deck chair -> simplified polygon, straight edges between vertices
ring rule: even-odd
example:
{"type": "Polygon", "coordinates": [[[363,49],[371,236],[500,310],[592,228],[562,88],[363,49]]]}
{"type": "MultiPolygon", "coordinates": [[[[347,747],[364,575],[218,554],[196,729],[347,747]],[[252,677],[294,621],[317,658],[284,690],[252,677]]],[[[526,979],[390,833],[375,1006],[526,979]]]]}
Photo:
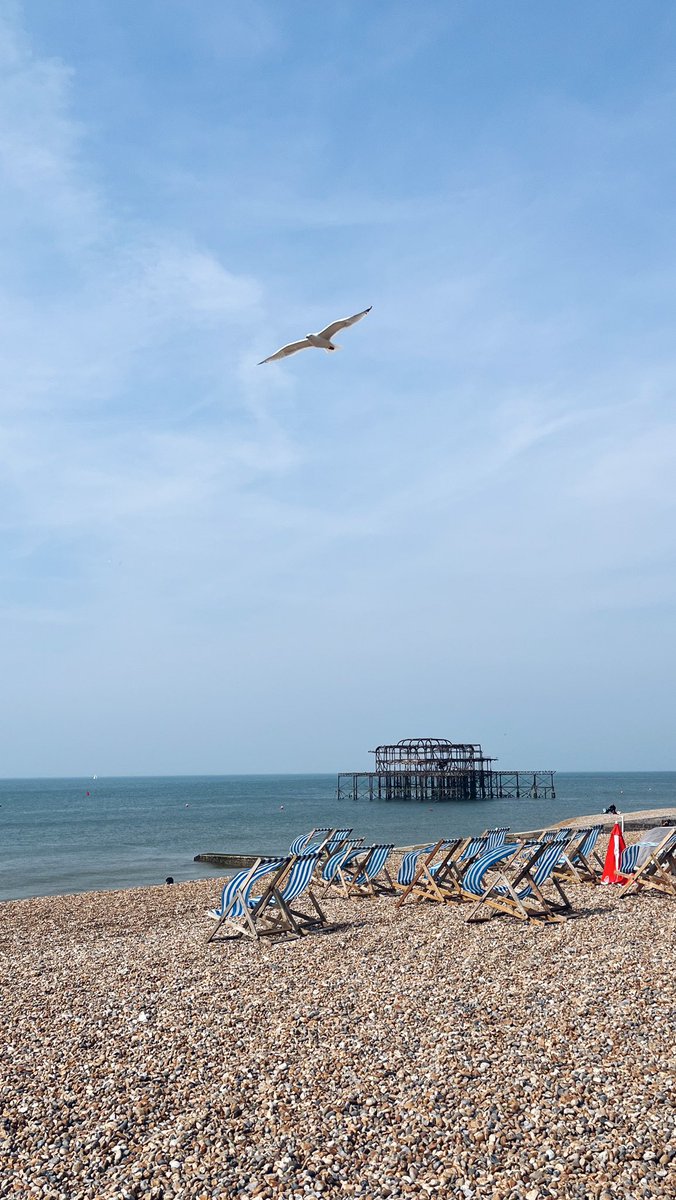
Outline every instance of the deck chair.
{"type": "Polygon", "coordinates": [[[339,870],[343,866],[347,867],[350,861],[354,860],[363,850],[363,838],[347,840],[338,850],[331,854],[322,867],[320,873],[321,882],[325,884],[323,895],[334,880],[339,870]]]}
{"type": "Polygon", "coordinates": [[[485,892],[484,879],[487,873],[500,863],[509,860],[516,860],[524,851],[524,844],[516,844],[508,845],[505,843],[485,852],[476,858],[468,869],[463,874],[461,880],[461,889],[465,899],[475,900],[483,896],[485,892]]]}
{"type": "Polygon", "coordinates": [[[209,917],[218,921],[218,925],[211,932],[207,940],[208,943],[213,940],[221,925],[227,920],[241,917],[250,901],[252,891],[261,879],[275,872],[281,872],[290,860],[286,858],[271,858],[259,857],[251,867],[242,870],[227,880],[222,890],[220,906],[206,913],[209,917]]]}
{"type": "Polygon", "coordinates": [[[402,858],[397,876],[394,885],[397,890],[402,890],[407,888],[413,881],[417,872],[418,862],[422,854],[426,854],[433,849],[433,845],[415,847],[404,854],[402,858]]]}
{"type": "Polygon", "coordinates": [[[236,877],[224,888],[220,910],[215,913],[218,922],[208,939],[212,942],[223,925],[233,932],[220,940],[232,940],[247,936],[259,941],[263,938],[278,940],[296,938],[326,925],[327,921],[310,887],[318,856],[312,854],[259,863],[245,873],[241,871],[239,885],[236,877]],[[296,902],[306,893],[313,911],[304,911],[296,907],[296,902]],[[261,895],[252,896],[254,885],[265,878],[261,895]]]}
{"type": "Polygon", "coordinates": [[[559,829],[546,829],[542,831],[538,840],[540,842],[548,843],[554,841],[560,841],[567,837],[570,837],[573,831],[570,827],[559,829]]]}
{"type": "Polygon", "coordinates": [[[580,883],[587,882],[595,884],[599,882],[599,877],[590,860],[593,856],[602,871],[603,865],[595,850],[596,843],[602,830],[601,824],[575,830],[568,850],[563,853],[556,866],[555,870],[557,877],[572,879],[580,883]]]}
{"type": "Polygon", "coordinates": [[[622,856],[620,871],[628,874],[628,879],[619,892],[619,896],[623,897],[644,888],[661,892],[676,897],[676,828],[660,827],[649,832],[655,840],[642,840],[626,849],[622,856]],[[631,859],[627,851],[632,851],[631,859]],[[664,836],[658,839],[661,832],[664,836]]]}
{"type": "Polygon", "coordinates": [[[288,851],[288,856],[296,856],[307,853],[314,852],[318,848],[322,850],[337,831],[330,827],[319,827],[311,830],[308,834],[297,837],[291,844],[288,851]],[[317,835],[325,835],[319,837],[317,841],[317,835]],[[316,839],[312,847],[313,839],[316,839]]]}
{"type": "MultiPolygon", "coordinates": [[[[561,885],[553,873],[566,842],[562,839],[542,842],[523,850],[519,846],[511,851],[512,861],[496,871],[490,883],[483,889],[483,877],[491,865],[497,867],[499,858],[479,870],[482,859],[474,863],[475,875],[480,877],[481,895],[468,916],[468,922],[479,922],[497,914],[511,915],[520,919],[551,923],[564,921],[572,908],[561,885]],[[558,900],[553,900],[544,893],[543,888],[550,881],[558,894],[558,900]]],[[[499,847],[483,856],[487,859],[501,851],[499,847]]],[[[475,882],[464,877],[463,886],[469,890],[469,884],[475,882]]]]}
{"type": "MultiPolygon", "coordinates": [[[[466,865],[462,857],[463,850],[467,850],[468,838],[458,838],[452,841],[440,840],[433,846],[427,848],[423,856],[419,855],[415,867],[415,873],[403,890],[396,903],[397,910],[405,903],[429,900],[444,903],[454,899],[462,899],[461,878],[466,865]]],[[[485,839],[473,839],[480,842],[485,846],[485,839]]]]}
{"type": "Polygon", "coordinates": [[[505,843],[507,834],[510,830],[509,827],[497,827],[490,829],[486,829],[481,836],[487,839],[487,849],[491,850],[496,847],[505,843]]]}
{"type": "MultiPolygon", "coordinates": [[[[347,842],[351,828],[325,831],[320,830],[314,831],[320,834],[318,839],[310,841],[302,850],[302,855],[313,854],[318,855],[319,863],[324,863],[347,842]]],[[[357,841],[359,845],[363,845],[363,837],[357,841]]]]}
{"type": "MultiPolygon", "coordinates": [[[[325,854],[330,856],[347,843],[353,831],[351,827],[349,828],[346,827],[342,828],[338,828],[332,831],[323,848],[325,854]]],[[[362,843],[364,839],[359,839],[362,843]]]]}
{"type": "Polygon", "coordinates": [[[477,837],[467,838],[463,839],[463,845],[460,853],[458,857],[461,862],[466,866],[481,854],[486,851],[488,839],[487,835],[483,834],[477,837]]]}
{"type": "Polygon", "coordinates": [[[386,863],[394,848],[394,844],[375,844],[358,850],[351,860],[339,865],[330,886],[336,886],[346,898],[355,897],[374,896],[380,894],[393,894],[394,886],[387,868],[386,863]]]}

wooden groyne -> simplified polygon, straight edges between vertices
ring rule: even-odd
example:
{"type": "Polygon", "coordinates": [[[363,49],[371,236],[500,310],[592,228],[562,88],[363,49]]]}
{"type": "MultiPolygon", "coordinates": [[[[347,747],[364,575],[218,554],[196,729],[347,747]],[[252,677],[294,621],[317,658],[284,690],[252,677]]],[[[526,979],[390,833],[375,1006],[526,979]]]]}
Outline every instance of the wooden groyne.
{"type": "Polygon", "coordinates": [[[255,854],[235,854],[210,852],[195,855],[193,861],[211,865],[228,870],[232,869],[236,870],[250,867],[261,857],[275,857],[261,854],[260,852],[255,854]]]}
{"type": "Polygon", "coordinates": [[[604,832],[610,832],[616,822],[622,824],[626,832],[650,829],[662,825],[676,825],[676,807],[660,808],[630,811],[625,813],[620,810],[616,814],[603,813],[569,818],[553,824],[550,828],[578,828],[601,824],[604,832]]]}

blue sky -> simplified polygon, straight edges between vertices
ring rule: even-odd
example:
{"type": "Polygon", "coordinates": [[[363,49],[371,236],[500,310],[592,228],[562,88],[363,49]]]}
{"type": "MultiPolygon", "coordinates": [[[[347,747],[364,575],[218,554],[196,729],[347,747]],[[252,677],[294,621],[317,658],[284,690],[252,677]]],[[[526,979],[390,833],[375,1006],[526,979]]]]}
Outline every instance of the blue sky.
{"type": "Polygon", "coordinates": [[[0,655],[3,676],[0,760],[3,775],[349,770],[367,766],[373,745],[415,735],[481,742],[504,768],[673,769],[676,573],[676,303],[675,242],[676,12],[670,3],[340,2],[328,10],[306,2],[34,0],[5,5],[0,20],[0,254],[0,655]],[[371,316],[342,335],[338,356],[310,352],[261,368],[257,361],[286,341],[371,304],[371,316]]]}

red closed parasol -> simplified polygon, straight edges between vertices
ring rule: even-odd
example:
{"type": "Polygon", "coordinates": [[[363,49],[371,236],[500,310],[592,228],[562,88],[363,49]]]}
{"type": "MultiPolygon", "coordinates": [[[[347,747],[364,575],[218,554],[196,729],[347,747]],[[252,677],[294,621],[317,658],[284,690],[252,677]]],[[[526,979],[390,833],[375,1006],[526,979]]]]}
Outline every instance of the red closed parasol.
{"type": "Polygon", "coordinates": [[[620,873],[620,866],[622,855],[626,845],[620,824],[616,823],[611,832],[601,880],[602,884],[622,884],[626,882],[626,877],[620,873]]]}

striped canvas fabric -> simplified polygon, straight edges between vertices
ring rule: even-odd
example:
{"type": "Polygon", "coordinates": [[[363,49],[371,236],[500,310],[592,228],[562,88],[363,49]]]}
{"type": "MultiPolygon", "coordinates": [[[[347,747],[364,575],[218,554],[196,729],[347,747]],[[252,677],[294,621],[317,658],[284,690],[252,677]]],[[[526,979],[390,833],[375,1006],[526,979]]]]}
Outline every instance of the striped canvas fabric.
{"type": "MultiPolygon", "coordinates": [[[[244,914],[244,907],[238,893],[242,888],[250,872],[250,867],[239,872],[228,880],[223,889],[222,893],[220,909],[211,911],[210,916],[221,918],[234,900],[235,902],[227,915],[234,918],[239,917],[244,914]]],[[[243,894],[244,900],[248,907],[252,889],[259,880],[279,869],[285,861],[284,859],[270,859],[261,863],[251,876],[243,894]]]]}
{"type": "Polygon", "coordinates": [[[463,890],[478,897],[483,896],[483,879],[488,870],[504,859],[514,854],[514,847],[503,845],[483,854],[469,867],[462,880],[462,886],[463,890]]]}

